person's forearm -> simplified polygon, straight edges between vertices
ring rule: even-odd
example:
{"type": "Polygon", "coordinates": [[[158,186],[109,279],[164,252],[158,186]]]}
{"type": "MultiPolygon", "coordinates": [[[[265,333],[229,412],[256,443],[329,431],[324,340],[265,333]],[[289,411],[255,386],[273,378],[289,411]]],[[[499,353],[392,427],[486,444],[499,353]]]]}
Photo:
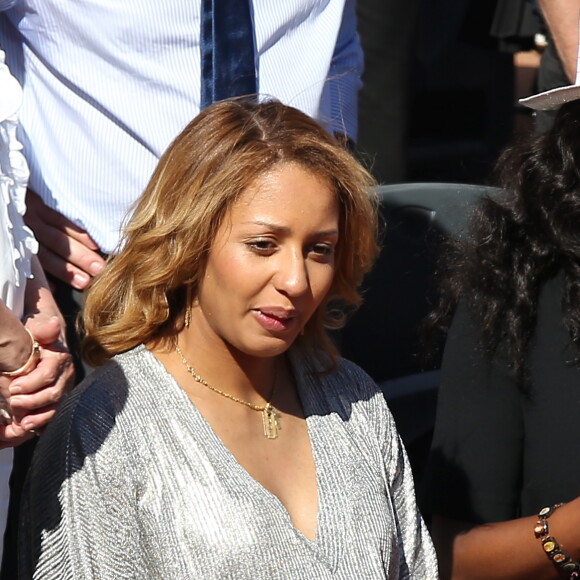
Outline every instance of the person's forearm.
{"type": "Polygon", "coordinates": [[[23,366],[30,357],[32,349],[32,340],[24,328],[21,322],[7,307],[0,299],[0,371],[5,372],[13,371],[23,366]]]}
{"type": "Polygon", "coordinates": [[[58,318],[61,329],[59,339],[66,346],[65,331],[65,322],[55,301],[47,281],[45,274],[37,256],[33,256],[31,262],[31,269],[33,277],[27,281],[25,298],[24,317],[30,317],[42,313],[46,319],[52,316],[58,318]]]}
{"type": "MultiPolygon", "coordinates": [[[[460,524],[438,517],[433,518],[432,532],[435,545],[440,559],[442,580],[535,580],[557,580],[562,578],[556,566],[543,551],[541,541],[535,537],[533,531],[538,518],[534,516],[503,522],[477,526],[463,533],[457,533],[460,524]]],[[[580,499],[576,499],[555,511],[548,521],[550,534],[573,559],[580,560],[580,499]]]]}
{"type": "Polygon", "coordinates": [[[545,21],[550,31],[551,36],[563,65],[565,73],[572,84],[575,80],[577,67],[578,47],[578,37],[580,10],[580,0],[539,0],[539,4],[545,21]]]}
{"type": "Polygon", "coordinates": [[[10,396],[9,401],[13,419],[10,425],[0,428],[0,448],[18,445],[31,436],[31,430],[41,431],[53,417],[59,402],[68,388],[72,387],[74,380],[74,370],[71,356],[66,348],[64,320],[54,300],[39,262],[34,256],[30,267],[34,278],[28,280],[25,297],[24,323],[41,347],[35,366],[11,381],[8,386],[10,396]]]}

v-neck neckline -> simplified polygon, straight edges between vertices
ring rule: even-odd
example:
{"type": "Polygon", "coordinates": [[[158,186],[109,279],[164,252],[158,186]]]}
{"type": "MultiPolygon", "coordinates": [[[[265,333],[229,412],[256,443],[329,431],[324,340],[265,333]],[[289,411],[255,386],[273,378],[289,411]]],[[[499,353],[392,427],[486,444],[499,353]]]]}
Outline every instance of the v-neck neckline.
{"type": "Polygon", "coordinates": [[[316,530],[314,539],[309,538],[295,526],[288,510],[279,497],[251,475],[247,469],[241,464],[230,449],[218,435],[196,405],[190,398],[174,377],[154,354],[145,348],[149,357],[167,374],[173,392],[182,402],[191,406],[198,423],[219,450],[221,455],[243,478],[253,488],[279,511],[280,511],[295,535],[312,548],[318,548],[321,538],[321,525],[323,518],[324,497],[321,473],[321,468],[324,462],[318,460],[314,423],[310,420],[309,397],[302,372],[299,370],[292,354],[288,353],[288,361],[291,372],[295,381],[297,394],[303,409],[315,471],[317,499],[316,530]]]}

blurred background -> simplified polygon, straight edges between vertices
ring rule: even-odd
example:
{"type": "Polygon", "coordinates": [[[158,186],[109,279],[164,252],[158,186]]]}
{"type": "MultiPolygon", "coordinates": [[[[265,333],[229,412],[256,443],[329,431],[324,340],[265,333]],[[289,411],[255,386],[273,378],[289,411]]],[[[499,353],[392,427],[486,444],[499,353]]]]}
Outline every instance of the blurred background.
{"type": "Polygon", "coordinates": [[[533,112],[517,104],[519,98],[535,93],[541,53],[545,50],[547,31],[535,0],[357,0],[359,31],[365,55],[364,85],[360,97],[358,154],[378,179],[382,214],[386,225],[381,256],[365,283],[365,303],[337,338],[344,356],[357,362],[381,385],[405,443],[416,478],[420,481],[431,440],[436,408],[442,338],[430,360],[424,356],[427,349],[421,339],[422,321],[436,303],[438,260],[444,252],[445,240],[461,235],[474,205],[482,195],[495,192],[488,184],[496,160],[505,146],[534,130],[533,112]]]}
{"type": "Polygon", "coordinates": [[[425,181],[485,183],[500,150],[516,135],[531,128],[531,114],[517,105],[517,98],[534,93],[537,68],[545,40],[545,26],[535,2],[527,0],[358,0],[358,24],[365,57],[364,85],[360,99],[359,151],[381,182],[425,181]]]}

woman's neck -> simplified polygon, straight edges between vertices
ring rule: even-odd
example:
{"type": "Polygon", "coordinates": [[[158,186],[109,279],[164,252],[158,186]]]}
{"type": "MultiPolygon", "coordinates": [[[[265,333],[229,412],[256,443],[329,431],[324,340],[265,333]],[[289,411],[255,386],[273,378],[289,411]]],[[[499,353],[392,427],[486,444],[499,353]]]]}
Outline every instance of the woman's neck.
{"type": "Polygon", "coordinates": [[[260,402],[256,397],[265,401],[270,399],[276,380],[278,366],[280,365],[279,356],[267,357],[260,357],[248,355],[237,350],[230,345],[224,343],[217,345],[200,340],[194,333],[185,330],[177,336],[177,341],[181,354],[174,349],[173,356],[181,365],[187,360],[187,366],[191,367],[206,381],[211,385],[232,395],[251,402],[260,402]]]}

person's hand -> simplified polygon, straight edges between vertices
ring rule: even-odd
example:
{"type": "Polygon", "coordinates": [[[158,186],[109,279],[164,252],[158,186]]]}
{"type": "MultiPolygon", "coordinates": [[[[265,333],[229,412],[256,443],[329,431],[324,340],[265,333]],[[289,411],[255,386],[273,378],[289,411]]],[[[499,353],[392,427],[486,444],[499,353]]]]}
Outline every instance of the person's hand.
{"type": "Polygon", "coordinates": [[[45,205],[39,196],[29,190],[27,194],[27,211],[25,215],[25,220],[27,224],[33,231],[40,245],[38,256],[45,271],[80,290],[84,289],[89,284],[91,277],[97,274],[103,269],[105,261],[98,252],[98,247],[88,234],[59,213],[45,205]]]}
{"type": "Polygon", "coordinates": [[[74,385],[74,369],[71,356],[67,351],[63,341],[61,320],[55,316],[45,319],[40,314],[27,321],[27,327],[41,346],[40,358],[35,368],[29,373],[12,379],[8,385],[10,395],[9,402],[13,417],[12,423],[0,427],[0,448],[17,445],[32,437],[44,428],[53,417],[60,401],[67,390],[74,385]]]}
{"type": "Polygon", "coordinates": [[[74,385],[74,369],[71,356],[68,352],[64,340],[64,327],[62,319],[58,316],[49,316],[45,313],[37,313],[26,321],[26,326],[41,346],[40,358],[35,368],[26,374],[12,379],[0,376],[0,391],[10,393],[9,403],[13,418],[10,424],[0,426],[0,448],[16,446],[38,434],[53,417],[60,401],[67,390],[74,385]]]}
{"type": "MultiPolygon", "coordinates": [[[[37,435],[37,432],[28,430],[23,426],[11,421],[4,423],[6,419],[2,418],[2,423],[0,423],[0,449],[17,446],[26,441],[33,438],[37,435]]],[[[8,390],[11,381],[8,377],[0,376],[0,388],[3,392],[8,390]]]]}
{"type": "MultiPolygon", "coordinates": [[[[11,372],[25,365],[30,357],[31,349],[31,340],[22,323],[6,306],[0,298],[0,372],[11,372]]],[[[0,395],[7,394],[0,389],[0,395]]]]}
{"type": "Polygon", "coordinates": [[[73,387],[74,381],[74,368],[72,357],[66,347],[64,336],[64,322],[57,316],[47,316],[46,312],[37,313],[26,321],[26,326],[31,332],[41,347],[40,360],[33,371],[23,376],[14,378],[10,386],[10,404],[15,422],[27,430],[33,429],[37,430],[45,426],[53,416],[60,401],[66,391],[73,387]]]}

